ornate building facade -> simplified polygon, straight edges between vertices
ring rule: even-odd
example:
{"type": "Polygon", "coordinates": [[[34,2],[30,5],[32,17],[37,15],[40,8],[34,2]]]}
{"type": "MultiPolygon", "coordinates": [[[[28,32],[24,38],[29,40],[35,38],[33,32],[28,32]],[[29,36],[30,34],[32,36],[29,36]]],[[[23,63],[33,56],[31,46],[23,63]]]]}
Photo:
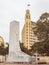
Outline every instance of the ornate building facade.
{"type": "Polygon", "coordinates": [[[33,28],[37,26],[36,25],[34,21],[33,23],[31,20],[30,12],[27,8],[25,16],[25,22],[22,32],[22,42],[25,47],[25,48],[30,49],[31,49],[31,47],[35,42],[36,40],[37,42],[37,37],[35,35],[33,31],[33,28]]]}

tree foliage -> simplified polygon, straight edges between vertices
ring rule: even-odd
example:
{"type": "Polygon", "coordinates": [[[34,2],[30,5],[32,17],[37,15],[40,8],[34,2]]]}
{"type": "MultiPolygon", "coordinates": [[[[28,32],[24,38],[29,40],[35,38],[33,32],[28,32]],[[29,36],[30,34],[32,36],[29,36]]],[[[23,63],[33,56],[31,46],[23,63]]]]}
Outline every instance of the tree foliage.
{"type": "Polygon", "coordinates": [[[0,55],[7,55],[9,53],[9,45],[7,43],[8,46],[6,47],[2,44],[1,43],[0,50],[0,55]]]}
{"type": "Polygon", "coordinates": [[[36,26],[36,31],[34,31],[35,35],[37,35],[38,39],[38,42],[33,45],[32,48],[35,53],[36,51],[41,54],[44,54],[49,55],[49,13],[45,12],[47,13],[43,13],[40,17],[36,24],[37,28],[36,26]]]}
{"type": "Polygon", "coordinates": [[[32,54],[31,50],[29,50],[26,48],[25,47],[22,42],[21,44],[20,42],[20,46],[21,50],[22,51],[27,54],[31,56],[32,56],[32,54]]]}

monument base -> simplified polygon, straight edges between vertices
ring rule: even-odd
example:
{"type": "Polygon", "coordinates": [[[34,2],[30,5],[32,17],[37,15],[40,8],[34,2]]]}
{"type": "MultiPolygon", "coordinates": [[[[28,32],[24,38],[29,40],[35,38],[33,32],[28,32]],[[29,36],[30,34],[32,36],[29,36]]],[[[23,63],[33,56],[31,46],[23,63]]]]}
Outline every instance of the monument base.
{"type": "Polygon", "coordinates": [[[36,59],[35,58],[33,55],[33,57],[23,52],[20,53],[22,54],[17,54],[13,52],[11,52],[8,57],[7,60],[7,62],[31,62],[36,59]]]}

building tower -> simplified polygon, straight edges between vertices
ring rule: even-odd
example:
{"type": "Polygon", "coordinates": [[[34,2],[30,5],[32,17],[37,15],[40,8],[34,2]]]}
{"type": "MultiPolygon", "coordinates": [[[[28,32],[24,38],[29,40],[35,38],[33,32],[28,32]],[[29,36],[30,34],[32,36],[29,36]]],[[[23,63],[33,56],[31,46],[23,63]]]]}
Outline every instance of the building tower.
{"type": "Polygon", "coordinates": [[[31,21],[31,18],[29,9],[26,10],[25,18],[25,22],[22,32],[22,42],[25,47],[25,48],[30,49],[31,49],[31,47],[34,43],[36,39],[37,41],[37,38],[34,33],[33,30],[34,27],[36,27],[36,24],[35,23],[31,21]]]}

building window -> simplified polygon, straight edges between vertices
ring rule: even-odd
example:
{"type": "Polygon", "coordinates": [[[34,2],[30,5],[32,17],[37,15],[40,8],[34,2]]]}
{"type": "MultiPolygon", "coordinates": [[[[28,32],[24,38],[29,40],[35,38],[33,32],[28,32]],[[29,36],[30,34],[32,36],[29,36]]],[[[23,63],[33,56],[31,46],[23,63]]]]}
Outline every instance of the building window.
{"type": "Polygon", "coordinates": [[[28,25],[25,26],[28,27],[28,25]]]}
{"type": "Polygon", "coordinates": [[[28,37],[25,38],[28,39],[28,37]]]}
{"type": "Polygon", "coordinates": [[[29,18],[30,20],[30,15],[29,18]]]}
{"type": "Polygon", "coordinates": [[[28,29],[25,30],[28,31],[28,29]]]}
{"type": "Polygon", "coordinates": [[[28,42],[28,40],[25,41],[28,42]]]}
{"type": "Polygon", "coordinates": [[[28,19],[28,16],[25,17],[28,19]]]}
{"type": "Polygon", "coordinates": [[[25,18],[30,19],[30,16],[28,15],[25,16],[27,17],[25,18]]]}
{"type": "Polygon", "coordinates": [[[27,42],[26,44],[28,44],[27,42]]]}
{"type": "Polygon", "coordinates": [[[38,57],[37,60],[40,60],[38,57]]]}

